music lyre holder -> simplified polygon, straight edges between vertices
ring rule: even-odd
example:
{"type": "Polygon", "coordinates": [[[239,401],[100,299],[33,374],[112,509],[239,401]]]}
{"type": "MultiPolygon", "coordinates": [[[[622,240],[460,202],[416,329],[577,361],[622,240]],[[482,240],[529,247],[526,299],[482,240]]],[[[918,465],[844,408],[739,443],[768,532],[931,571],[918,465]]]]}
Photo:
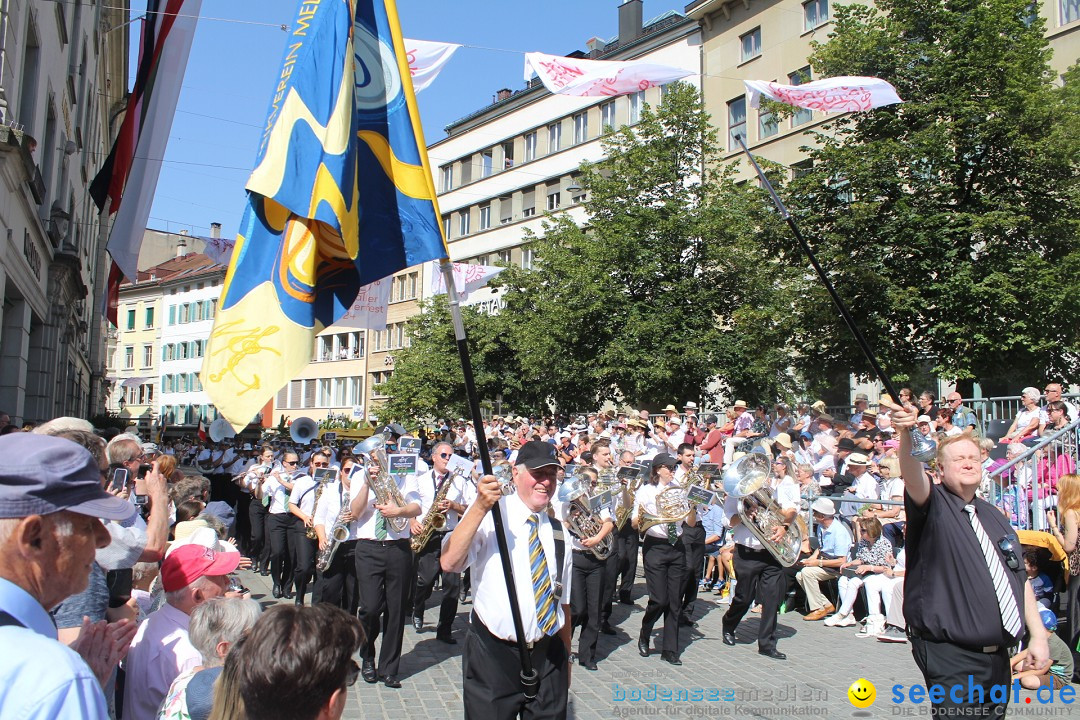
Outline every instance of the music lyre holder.
{"type": "MultiPolygon", "coordinates": [[[[802,234],[797,224],[754,157],[749,150],[741,134],[735,133],[734,137],[751,163],[765,189],[767,190],[775,206],[791,230],[841,315],[845,323],[880,381],[894,403],[900,403],[900,398],[892,382],[886,374],[843,300],[839,295],[802,234]]],[[[912,455],[922,462],[927,462],[935,457],[936,445],[914,427],[910,431],[912,438],[912,455]]]]}

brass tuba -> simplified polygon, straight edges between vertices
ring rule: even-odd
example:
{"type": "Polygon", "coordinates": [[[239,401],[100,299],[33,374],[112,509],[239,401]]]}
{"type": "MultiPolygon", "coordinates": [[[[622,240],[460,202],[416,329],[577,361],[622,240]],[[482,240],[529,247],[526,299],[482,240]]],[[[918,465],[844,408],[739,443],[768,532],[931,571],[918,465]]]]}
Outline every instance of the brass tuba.
{"type": "Polygon", "coordinates": [[[768,483],[770,472],[769,456],[754,451],[730,464],[722,476],[723,487],[730,496],[738,499],[738,512],[742,523],[784,567],[791,567],[799,558],[806,531],[801,518],[787,527],[782,542],[775,542],[770,538],[775,528],[783,524],[782,511],[773,498],[768,483]]]}
{"type": "MultiPolygon", "coordinates": [[[[354,453],[365,455],[375,460],[379,467],[378,473],[374,481],[368,476],[367,481],[371,490],[375,491],[377,503],[381,505],[392,504],[398,507],[405,507],[407,503],[398,486],[396,481],[389,472],[389,465],[385,450],[386,436],[379,434],[375,434],[354,447],[354,453]]],[[[399,516],[386,518],[387,524],[397,532],[404,532],[408,527],[408,518],[399,516]]]]}
{"type": "Polygon", "coordinates": [[[300,445],[306,445],[313,439],[318,436],[319,426],[313,419],[306,417],[301,417],[294,420],[290,426],[290,436],[293,441],[300,445]]]}
{"type": "MultiPolygon", "coordinates": [[[[580,478],[563,481],[558,492],[558,499],[566,504],[565,525],[576,538],[583,540],[592,537],[599,533],[603,526],[603,520],[589,507],[589,485],[580,478]]],[[[600,560],[605,560],[611,553],[613,546],[612,533],[609,532],[596,546],[586,549],[600,560]]]]}

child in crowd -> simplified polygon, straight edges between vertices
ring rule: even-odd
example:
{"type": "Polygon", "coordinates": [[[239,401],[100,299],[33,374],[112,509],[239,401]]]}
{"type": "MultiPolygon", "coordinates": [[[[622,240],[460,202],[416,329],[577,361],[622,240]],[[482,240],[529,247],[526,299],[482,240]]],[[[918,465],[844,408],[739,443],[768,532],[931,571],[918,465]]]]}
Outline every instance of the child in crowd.
{"type": "Polygon", "coordinates": [[[1026,571],[1037,602],[1044,607],[1050,609],[1054,592],[1053,583],[1049,575],[1042,571],[1038,550],[1028,550],[1023,555],[1026,571]]]}

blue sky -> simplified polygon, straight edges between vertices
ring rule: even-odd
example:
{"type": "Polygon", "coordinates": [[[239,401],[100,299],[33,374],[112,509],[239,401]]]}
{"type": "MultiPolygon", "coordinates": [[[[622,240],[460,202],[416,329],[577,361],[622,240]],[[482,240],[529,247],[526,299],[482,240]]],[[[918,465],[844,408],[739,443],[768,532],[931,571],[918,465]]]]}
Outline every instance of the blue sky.
{"type": "MultiPolygon", "coordinates": [[[[258,137],[278,71],[287,34],[279,26],[291,24],[297,0],[203,0],[202,11],[149,221],[152,228],[176,232],[185,229],[193,234],[208,235],[211,222],[221,222],[223,235],[234,236],[244,205],[243,187],[254,159],[258,137]]],[[[489,104],[498,88],[518,89],[523,86],[524,51],[564,54],[583,48],[591,36],[608,38],[617,34],[619,0],[542,0],[534,3],[517,0],[398,0],[398,9],[405,37],[463,44],[432,86],[417,96],[428,144],[444,137],[447,124],[489,104]]],[[[686,2],[644,0],[645,20],[670,10],[682,10],[686,2]]],[[[137,52],[139,23],[132,23],[132,53],[137,52]]],[[[133,18],[145,9],[145,0],[132,0],[133,18]]]]}

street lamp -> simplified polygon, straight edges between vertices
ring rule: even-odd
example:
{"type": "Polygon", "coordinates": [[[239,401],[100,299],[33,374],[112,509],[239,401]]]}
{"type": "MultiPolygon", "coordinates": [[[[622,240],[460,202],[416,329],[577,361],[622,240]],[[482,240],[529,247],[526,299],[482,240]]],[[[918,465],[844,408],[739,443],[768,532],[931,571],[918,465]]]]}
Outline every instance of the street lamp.
{"type": "Polygon", "coordinates": [[[127,403],[122,395],[118,402],[118,406],[120,413],[123,413],[126,407],[127,403]]]}

